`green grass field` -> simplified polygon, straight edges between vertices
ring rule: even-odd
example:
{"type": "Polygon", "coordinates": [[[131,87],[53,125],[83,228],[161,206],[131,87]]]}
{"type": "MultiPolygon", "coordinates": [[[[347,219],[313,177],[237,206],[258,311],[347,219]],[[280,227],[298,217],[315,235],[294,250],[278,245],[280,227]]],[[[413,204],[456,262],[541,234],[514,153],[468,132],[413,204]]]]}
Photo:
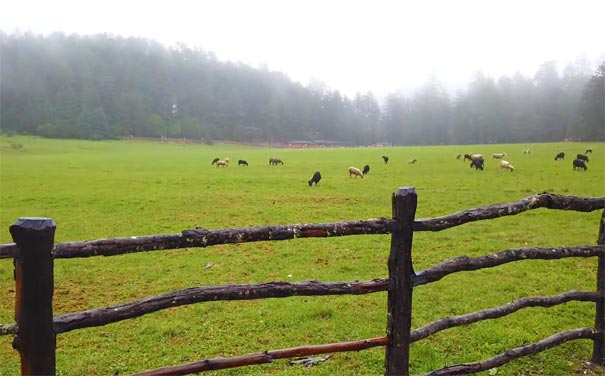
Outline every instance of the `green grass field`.
{"type": "MultiPolygon", "coordinates": [[[[193,145],[124,141],[88,142],[0,136],[0,243],[12,243],[8,228],[19,216],[48,216],[57,222],[56,242],[141,235],[178,233],[198,226],[208,229],[299,223],[321,223],[391,216],[391,194],[403,186],[414,186],[418,194],[417,218],[440,216],[475,207],[514,201],[542,192],[583,196],[605,196],[605,143],[578,143],[296,150],[259,148],[233,145],[193,145]],[[515,172],[500,171],[496,160],[486,159],[486,171],[478,172],[454,156],[468,152],[484,153],[506,152],[515,172]],[[586,172],[572,170],[572,157],[590,147],[594,149],[586,172]],[[364,179],[349,178],[347,167],[371,165],[370,175],[364,179]],[[232,166],[218,169],[210,164],[214,157],[230,157],[232,166]],[[317,169],[324,176],[318,187],[308,187],[307,181],[317,169]],[[284,159],[284,166],[268,166],[270,156],[284,159]],[[553,161],[559,150],[567,153],[565,161],[553,161]],[[237,159],[246,159],[250,167],[237,167],[237,159]],[[387,166],[380,157],[386,154],[391,158],[387,166]],[[521,152],[529,146],[532,155],[521,152]]],[[[78,330],[58,335],[57,368],[60,375],[92,375],[125,374],[207,358],[235,356],[266,350],[370,338],[386,335],[386,292],[361,296],[304,297],[238,302],[206,303],[175,308],[102,327],[78,330]]],[[[54,315],[121,303],[186,287],[274,281],[354,281],[388,277],[389,234],[323,239],[303,239],[141,253],[121,256],[55,260],[54,315]]],[[[459,273],[414,290],[413,329],[440,318],[497,306],[525,296],[551,295],[570,290],[594,290],[596,283],[596,258],[519,262],[480,271],[459,273]]],[[[418,232],[414,237],[414,260],[416,272],[457,255],[479,256],[510,248],[595,244],[601,212],[581,213],[537,209],[511,217],[473,223],[437,233],[418,232]]],[[[540,340],[560,331],[594,325],[594,304],[577,302],[551,308],[529,308],[503,318],[444,331],[411,346],[411,373],[420,374],[452,364],[483,360],[509,349],[540,340]]],[[[288,366],[288,361],[210,373],[217,375],[381,375],[384,371],[384,348],[337,354],[317,367],[288,366]]],[[[581,339],[498,368],[497,375],[566,375],[584,372],[593,344],[581,339]]],[[[14,285],[12,260],[0,260],[0,323],[14,322],[14,285]]],[[[19,374],[19,356],[11,347],[12,336],[1,336],[0,341],[0,376],[19,374]]]]}

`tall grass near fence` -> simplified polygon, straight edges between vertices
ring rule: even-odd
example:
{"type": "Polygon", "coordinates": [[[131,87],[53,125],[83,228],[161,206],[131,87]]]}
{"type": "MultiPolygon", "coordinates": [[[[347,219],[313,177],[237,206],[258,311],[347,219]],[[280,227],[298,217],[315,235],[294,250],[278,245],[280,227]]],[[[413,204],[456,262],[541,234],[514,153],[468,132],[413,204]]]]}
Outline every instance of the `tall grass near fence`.
{"type": "MultiPolygon", "coordinates": [[[[418,218],[441,215],[467,208],[514,200],[545,191],[583,196],[604,195],[604,145],[591,145],[595,150],[587,173],[571,171],[571,161],[553,162],[555,152],[583,149],[581,144],[532,145],[532,156],[522,155],[523,145],[367,149],[286,150],[153,143],[54,141],[19,138],[25,148],[14,150],[1,138],[2,211],[0,221],[4,229],[20,215],[52,216],[58,224],[57,242],[139,234],[173,233],[198,226],[212,229],[270,224],[358,219],[390,215],[390,193],[400,186],[413,184],[419,193],[418,218]],[[487,161],[486,172],[476,172],[455,158],[456,153],[468,151],[488,153],[506,151],[517,170],[512,174],[499,171],[494,161],[487,161]],[[215,168],[209,164],[214,156],[248,160],[250,167],[215,168]],[[350,179],[345,169],[350,165],[361,167],[368,162],[372,168],[368,179],[350,179]],[[316,169],[325,177],[317,188],[305,184],[316,169]],[[285,166],[268,166],[271,155],[283,159],[285,166]],[[390,155],[389,165],[383,165],[380,155],[390,155]],[[416,165],[406,164],[412,158],[419,159],[416,165]]],[[[101,369],[126,373],[158,366],[209,357],[237,355],[258,350],[372,337],[385,333],[385,296],[307,299],[301,298],[181,307],[166,313],[159,312],[123,325],[112,325],[59,337],[58,367],[64,374],[93,373],[101,369]]],[[[228,282],[242,283],[272,280],[304,280],[341,281],[373,278],[384,273],[389,238],[377,236],[324,241],[306,240],[276,244],[260,243],[217,247],[211,250],[170,251],[157,255],[126,255],[99,261],[56,262],[55,313],[105,306],[179,288],[228,282]]],[[[503,304],[524,295],[551,295],[569,289],[594,289],[595,262],[580,260],[532,263],[448,277],[426,289],[418,288],[414,293],[414,328],[441,317],[503,304]]],[[[535,212],[466,226],[443,233],[415,236],[414,263],[428,265],[460,254],[461,249],[471,256],[524,245],[595,244],[598,214],[535,212]]],[[[418,373],[453,363],[484,358],[525,342],[531,342],[567,327],[592,326],[593,307],[575,302],[559,308],[533,309],[513,317],[441,333],[438,339],[412,346],[412,370],[418,373]]],[[[502,374],[564,374],[579,369],[582,360],[591,357],[589,344],[573,343],[499,369],[502,374]]],[[[315,374],[378,374],[383,368],[383,349],[339,355],[311,371],[315,374]]],[[[2,305],[0,322],[10,322],[12,317],[12,265],[4,259],[0,268],[2,305]]],[[[306,374],[310,372],[279,363],[223,374],[306,374]]],[[[19,361],[3,337],[0,373],[12,374],[19,361]]],[[[10,242],[7,231],[0,234],[1,243],[10,242]]]]}

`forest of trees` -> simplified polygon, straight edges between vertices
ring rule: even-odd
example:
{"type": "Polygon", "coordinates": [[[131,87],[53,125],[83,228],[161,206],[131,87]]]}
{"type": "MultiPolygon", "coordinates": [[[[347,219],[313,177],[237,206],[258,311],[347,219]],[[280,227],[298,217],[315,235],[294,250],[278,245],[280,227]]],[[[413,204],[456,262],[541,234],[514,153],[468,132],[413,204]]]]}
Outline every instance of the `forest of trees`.
{"type": "Polygon", "coordinates": [[[560,74],[555,62],[545,62],[532,78],[517,74],[496,79],[477,73],[466,89],[451,97],[435,78],[408,97],[396,92],[388,95],[381,106],[372,93],[358,94],[350,99],[318,82],[305,86],[293,81],[285,74],[243,64],[220,61],[210,52],[181,45],[169,48],[151,40],[119,37],[104,34],[89,36],[54,34],[44,36],[28,33],[4,34],[0,32],[0,128],[6,134],[26,134],[57,138],[107,139],[131,135],[151,137],[182,137],[241,141],[284,142],[291,140],[330,140],[362,145],[384,142],[400,145],[536,142],[561,141],[565,139],[605,141],[605,60],[595,71],[587,61],[581,59],[566,66],[560,74]]]}

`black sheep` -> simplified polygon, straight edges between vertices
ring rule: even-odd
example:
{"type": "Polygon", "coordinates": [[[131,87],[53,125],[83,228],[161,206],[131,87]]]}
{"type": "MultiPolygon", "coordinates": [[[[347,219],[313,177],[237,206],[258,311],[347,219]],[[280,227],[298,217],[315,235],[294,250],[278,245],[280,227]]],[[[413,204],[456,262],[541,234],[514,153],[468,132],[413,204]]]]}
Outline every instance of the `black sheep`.
{"type": "Polygon", "coordinates": [[[362,175],[366,175],[368,174],[370,170],[370,166],[369,165],[365,165],[362,172],[364,174],[362,175]]]}
{"type": "Polygon", "coordinates": [[[387,156],[382,156],[382,160],[383,159],[385,164],[387,164],[389,160],[389,157],[387,156]]]}
{"type": "Polygon", "coordinates": [[[592,148],[588,148],[587,150],[586,148],[585,154],[592,153],[593,152],[592,148]]]}
{"type": "Polygon", "coordinates": [[[243,166],[248,166],[248,162],[245,160],[239,160],[238,163],[238,165],[243,166]]]}
{"type": "Polygon", "coordinates": [[[214,158],[211,164],[213,165],[220,160],[219,158],[215,158],[215,160],[214,158]]]}
{"type": "Polygon", "coordinates": [[[555,157],[555,161],[559,160],[560,159],[564,159],[565,155],[565,153],[563,152],[558,153],[555,157]]]}
{"type": "Polygon", "coordinates": [[[576,158],[578,160],[582,160],[586,162],[589,162],[589,158],[585,155],[581,154],[578,154],[576,158]]]}
{"type": "Polygon", "coordinates": [[[321,179],[321,175],[319,171],[316,171],[313,176],[312,179],[308,181],[308,185],[311,187],[314,182],[317,187],[317,185],[321,179]]]}
{"type": "Polygon", "coordinates": [[[573,161],[573,168],[574,170],[578,170],[583,169],[585,172],[587,169],[587,167],[584,160],[578,159],[577,159],[573,161]]]}
{"type": "Polygon", "coordinates": [[[484,170],[484,159],[480,158],[476,158],[478,159],[473,159],[470,164],[471,169],[472,168],[474,167],[478,170],[484,170]]]}

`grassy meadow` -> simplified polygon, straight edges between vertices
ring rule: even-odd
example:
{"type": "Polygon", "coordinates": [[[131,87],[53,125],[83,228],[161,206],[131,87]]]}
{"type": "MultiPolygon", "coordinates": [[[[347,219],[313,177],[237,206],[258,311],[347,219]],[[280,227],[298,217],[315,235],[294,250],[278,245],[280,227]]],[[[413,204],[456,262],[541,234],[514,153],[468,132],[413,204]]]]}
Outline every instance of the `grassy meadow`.
{"type": "MultiPolygon", "coordinates": [[[[56,242],[155,234],[171,234],[197,227],[209,229],[300,223],[321,223],[391,216],[391,194],[402,186],[414,186],[418,194],[417,218],[436,217],[475,207],[514,201],[542,192],[581,196],[605,196],[605,143],[576,143],[374,148],[274,149],[234,145],[200,145],[151,142],[51,140],[18,136],[0,138],[0,243],[12,243],[8,228],[19,216],[48,216],[57,222],[56,242]],[[486,171],[476,171],[454,156],[467,152],[484,153],[506,152],[515,172],[500,171],[497,160],[486,158],[486,171]],[[572,157],[591,146],[594,150],[586,171],[572,171],[572,157]],[[347,167],[371,165],[368,178],[349,178],[347,167]],[[232,166],[218,169],[210,164],[214,157],[230,157],[232,166]],[[306,185],[315,170],[324,176],[318,187],[306,185]],[[268,166],[269,157],[282,158],[284,166],[268,166]],[[566,152],[565,161],[553,161],[558,151],[566,152]],[[248,160],[249,167],[236,166],[238,158],[248,160]],[[388,164],[382,163],[382,154],[391,157],[388,164]]],[[[57,370],[60,375],[93,375],[126,374],[208,358],[236,356],[259,351],[370,338],[386,335],[386,292],[361,296],[298,297],[252,301],[205,303],[164,310],[135,319],[57,335],[57,370]]],[[[186,287],[279,281],[361,281],[386,277],[390,234],[322,239],[302,239],[140,253],[121,256],[55,260],[54,315],[117,304],[186,287]]],[[[522,297],[557,294],[569,290],[594,290],[596,283],[596,258],[517,262],[481,271],[460,273],[414,289],[413,329],[437,319],[501,305],[522,297]]],[[[436,233],[419,232],[414,235],[414,261],[416,272],[457,255],[479,256],[510,248],[595,244],[601,212],[581,213],[537,209],[510,217],[473,223],[436,233]]],[[[594,304],[577,302],[551,308],[528,308],[503,318],[440,332],[411,346],[411,373],[420,374],[455,363],[480,361],[512,348],[540,340],[560,331],[594,325],[594,304]]],[[[212,375],[381,375],[384,371],[384,348],[333,354],[331,359],[314,367],[290,366],[287,362],[206,373],[212,375]]],[[[498,368],[496,375],[543,375],[598,374],[601,370],[586,368],[593,346],[589,340],[578,340],[498,368]]],[[[0,260],[0,323],[14,322],[14,285],[12,260],[0,260]]],[[[0,376],[19,374],[19,356],[11,347],[12,335],[0,337],[0,376]]]]}

